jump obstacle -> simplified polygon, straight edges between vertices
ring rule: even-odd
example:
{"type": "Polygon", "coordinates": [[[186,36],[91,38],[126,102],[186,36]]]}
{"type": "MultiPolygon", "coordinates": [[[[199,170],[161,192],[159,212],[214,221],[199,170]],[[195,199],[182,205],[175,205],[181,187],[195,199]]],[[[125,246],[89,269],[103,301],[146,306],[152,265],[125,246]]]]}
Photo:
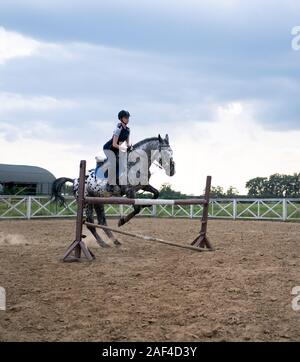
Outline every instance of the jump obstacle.
{"type": "Polygon", "coordinates": [[[77,205],[76,232],[76,237],[74,242],[68,248],[63,257],[63,262],[72,261],[81,261],[81,252],[89,262],[96,258],[89,248],[84,244],[82,232],[84,223],[86,226],[109,230],[120,234],[145,240],[159,243],[200,252],[203,251],[213,251],[213,247],[207,237],[208,212],[211,186],[211,176],[207,176],[204,199],[178,199],[174,200],[158,199],[133,199],[122,197],[85,197],[85,187],[86,161],[82,160],[80,163],[79,182],[77,205]],[[105,225],[100,225],[89,223],[84,220],[84,210],[85,204],[112,204],[135,205],[143,206],[158,205],[203,205],[200,232],[191,244],[192,245],[185,245],[152,237],[111,228],[105,225]],[[71,255],[74,250],[74,256],[71,255]]]}

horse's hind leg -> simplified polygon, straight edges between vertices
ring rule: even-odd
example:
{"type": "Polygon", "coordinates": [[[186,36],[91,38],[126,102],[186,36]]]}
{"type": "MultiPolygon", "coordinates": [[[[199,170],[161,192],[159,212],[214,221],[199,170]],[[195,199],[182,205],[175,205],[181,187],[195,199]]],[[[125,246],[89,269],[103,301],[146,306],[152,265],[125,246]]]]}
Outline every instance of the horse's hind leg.
{"type": "MultiPolygon", "coordinates": [[[[102,247],[108,247],[110,246],[106,243],[104,241],[97,232],[95,227],[87,226],[88,229],[92,234],[95,238],[98,244],[102,247]]],[[[94,223],[93,206],[94,205],[88,204],[86,210],[86,221],[90,223],[94,223]]]]}
{"type": "MultiPolygon", "coordinates": [[[[97,216],[98,224],[101,225],[107,226],[106,216],[105,213],[105,209],[103,204],[99,204],[101,205],[95,205],[95,209],[97,216]]],[[[104,229],[103,230],[108,237],[113,241],[114,245],[118,246],[122,244],[119,241],[110,230],[104,229]]]]}

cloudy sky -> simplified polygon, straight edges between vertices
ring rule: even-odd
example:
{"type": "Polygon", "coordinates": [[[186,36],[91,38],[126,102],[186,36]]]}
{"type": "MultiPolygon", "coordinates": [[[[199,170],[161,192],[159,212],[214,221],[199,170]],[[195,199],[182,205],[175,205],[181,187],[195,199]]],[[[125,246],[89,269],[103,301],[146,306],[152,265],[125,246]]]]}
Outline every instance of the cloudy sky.
{"type": "Polygon", "coordinates": [[[102,146],[111,136],[118,111],[123,108],[128,109],[131,115],[132,143],[144,138],[169,133],[178,172],[173,178],[169,178],[156,169],[152,183],[157,186],[162,182],[170,182],[175,189],[196,194],[202,191],[206,174],[212,174],[214,185],[235,186],[243,193],[246,180],[258,176],[267,176],[274,172],[287,173],[300,172],[300,52],[292,49],[292,29],[300,23],[300,2],[295,0],[278,1],[274,0],[259,1],[225,0],[125,0],[0,0],[0,163],[39,165],[47,168],[57,176],[76,177],[79,159],[87,159],[89,168],[94,166],[94,155],[101,154],[102,146]]]}

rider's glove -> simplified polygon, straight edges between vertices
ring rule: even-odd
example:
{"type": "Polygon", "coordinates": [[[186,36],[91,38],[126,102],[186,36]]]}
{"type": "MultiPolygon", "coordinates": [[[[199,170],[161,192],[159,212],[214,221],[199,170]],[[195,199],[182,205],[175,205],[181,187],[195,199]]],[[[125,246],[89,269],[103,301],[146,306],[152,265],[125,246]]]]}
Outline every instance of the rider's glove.
{"type": "Polygon", "coordinates": [[[127,152],[127,145],[124,143],[123,143],[119,146],[119,150],[122,152],[127,152]]]}

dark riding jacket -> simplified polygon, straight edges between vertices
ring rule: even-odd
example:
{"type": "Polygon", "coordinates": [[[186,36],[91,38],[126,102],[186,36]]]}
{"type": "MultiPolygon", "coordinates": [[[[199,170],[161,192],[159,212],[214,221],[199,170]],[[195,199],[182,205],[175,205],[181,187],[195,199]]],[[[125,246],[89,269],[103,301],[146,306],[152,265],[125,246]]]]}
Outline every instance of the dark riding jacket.
{"type": "Polygon", "coordinates": [[[115,136],[119,137],[118,138],[118,144],[122,143],[127,140],[130,134],[130,128],[126,126],[126,128],[125,129],[121,123],[118,123],[117,127],[116,128],[113,133],[113,136],[108,142],[107,141],[103,147],[104,150],[111,150],[115,152],[118,151],[117,149],[113,147],[113,137],[115,136]]]}

